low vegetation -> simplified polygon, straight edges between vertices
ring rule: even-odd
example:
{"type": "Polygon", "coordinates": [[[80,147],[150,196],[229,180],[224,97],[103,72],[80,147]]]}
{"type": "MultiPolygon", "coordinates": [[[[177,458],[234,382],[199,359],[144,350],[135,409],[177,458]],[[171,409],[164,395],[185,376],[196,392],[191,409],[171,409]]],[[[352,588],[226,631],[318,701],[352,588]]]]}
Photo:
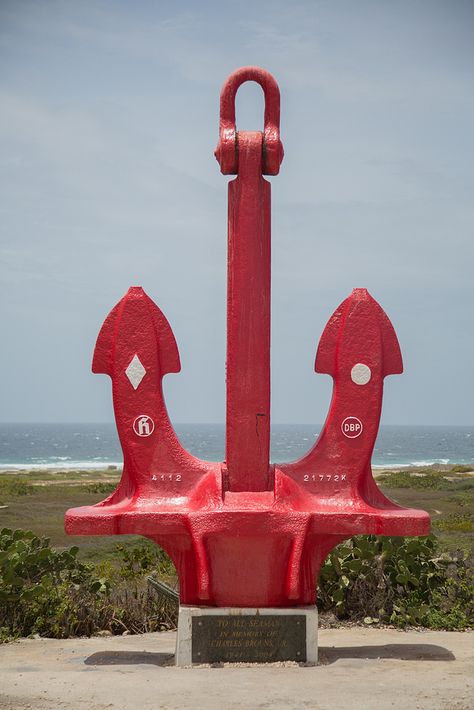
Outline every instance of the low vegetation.
{"type": "Polygon", "coordinates": [[[13,477],[8,477],[4,476],[0,478],[0,499],[5,500],[12,497],[28,495],[34,492],[33,486],[26,480],[13,477]]]}
{"type": "MultiPolygon", "coordinates": [[[[113,633],[136,633],[173,627],[176,621],[177,601],[152,587],[147,579],[152,574],[172,587],[176,580],[175,569],[165,553],[152,543],[136,536],[124,536],[117,538],[85,537],[78,539],[78,546],[71,547],[62,527],[65,508],[92,504],[114,491],[120,471],[87,472],[79,471],[0,475],[1,527],[6,526],[0,533],[0,641],[35,634],[60,638],[92,634],[102,631],[113,633]]],[[[335,548],[321,570],[318,600],[320,611],[336,618],[336,623],[352,622],[369,624],[386,623],[401,627],[417,625],[435,629],[461,630],[474,626],[474,590],[473,567],[474,545],[474,477],[464,474],[473,467],[456,466],[438,471],[431,468],[415,471],[381,472],[377,482],[399,505],[427,509],[432,516],[434,535],[423,538],[387,538],[371,536],[354,537],[335,548]]]]}
{"type": "MultiPolygon", "coordinates": [[[[422,490],[424,489],[437,490],[453,490],[453,483],[446,476],[445,472],[428,470],[428,471],[414,474],[408,471],[394,471],[379,477],[378,482],[384,487],[390,489],[397,489],[406,488],[422,490]]],[[[472,482],[474,487],[474,480],[472,482]]]]}
{"type": "Polygon", "coordinates": [[[458,513],[452,514],[435,522],[434,526],[437,530],[444,531],[452,531],[468,533],[474,532],[474,517],[473,513],[468,512],[466,513],[458,513]]]}
{"type": "Polygon", "coordinates": [[[440,552],[438,539],[433,534],[427,537],[413,538],[363,536],[354,537],[336,548],[328,557],[321,571],[318,605],[322,611],[333,611],[340,620],[363,621],[368,624],[380,622],[388,623],[401,627],[418,625],[433,629],[462,630],[474,626],[474,576],[473,561],[462,552],[454,553],[440,552]]]}
{"type": "Polygon", "coordinates": [[[473,470],[473,465],[456,464],[456,465],[450,467],[449,471],[451,472],[449,473],[465,473],[472,472],[473,470]]]}
{"type": "MultiPolygon", "coordinates": [[[[147,576],[153,574],[169,581],[174,578],[174,568],[168,557],[160,548],[145,541],[132,547],[116,545],[119,566],[107,561],[94,565],[78,561],[76,546],[59,552],[50,547],[49,540],[21,530],[3,529],[0,534],[0,641],[35,634],[58,638],[87,635],[106,630],[112,634],[137,633],[173,628],[176,622],[177,601],[159,594],[148,583],[147,576]]],[[[367,624],[386,623],[401,627],[418,625],[433,629],[464,630],[474,625],[474,579],[472,562],[462,553],[441,553],[435,535],[422,538],[408,538],[365,536],[354,537],[334,549],[321,570],[318,603],[321,612],[332,612],[340,621],[363,622],[367,624]]]]}
{"type": "Polygon", "coordinates": [[[173,568],[169,559],[161,549],[145,541],[131,550],[117,545],[119,567],[106,562],[96,566],[80,562],[77,557],[78,547],[55,551],[47,538],[41,538],[28,531],[4,528],[0,533],[0,642],[20,637],[37,634],[48,637],[63,638],[86,635],[105,630],[115,634],[124,632],[137,633],[173,628],[175,621],[175,610],[168,600],[159,596],[147,584],[146,575],[153,571],[163,576],[169,574],[173,568]]]}

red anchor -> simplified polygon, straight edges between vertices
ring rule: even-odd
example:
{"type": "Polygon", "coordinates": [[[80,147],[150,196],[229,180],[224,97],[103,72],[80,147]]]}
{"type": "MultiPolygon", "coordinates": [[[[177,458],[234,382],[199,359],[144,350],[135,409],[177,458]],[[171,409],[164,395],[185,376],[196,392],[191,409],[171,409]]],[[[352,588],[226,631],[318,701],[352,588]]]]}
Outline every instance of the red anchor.
{"type": "Polygon", "coordinates": [[[355,534],[424,535],[430,531],[427,512],[401,508],[382,495],[371,475],[371,457],[380,420],[384,376],[403,372],[398,340],[387,315],[365,289],[357,289],[338,307],[325,328],[316,357],[315,371],[331,375],[335,383],[327,421],[314,447],[303,458],[292,463],[269,465],[270,405],[270,185],[262,175],[277,175],[284,155],[279,133],[279,89],[273,77],[261,68],[249,67],[236,70],[223,85],[220,106],[220,138],[216,153],[222,173],[238,175],[229,184],[227,330],[227,390],[226,461],[212,464],[190,455],[180,443],[169,420],[162,392],[162,377],[181,368],[173,331],[162,313],[140,287],[132,287],[107,317],[97,340],[92,370],[111,376],[116,423],[124,455],[123,475],[115,493],[97,505],[68,510],[64,519],[67,533],[77,535],[140,534],[153,540],[167,551],[179,572],[181,604],[245,607],[283,607],[314,604],[319,568],[334,545],[355,534]],[[244,81],[257,81],[265,93],[264,132],[235,131],[235,94],[244,81]]]}

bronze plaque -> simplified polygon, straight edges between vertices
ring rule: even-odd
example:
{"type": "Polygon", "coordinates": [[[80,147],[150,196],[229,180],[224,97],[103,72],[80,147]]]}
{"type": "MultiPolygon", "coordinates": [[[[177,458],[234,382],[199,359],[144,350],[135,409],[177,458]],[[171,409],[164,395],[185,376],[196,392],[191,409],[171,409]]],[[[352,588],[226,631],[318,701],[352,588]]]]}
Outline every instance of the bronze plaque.
{"type": "Polygon", "coordinates": [[[212,615],[192,617],[192,663],[249,662],[306,661],[306,615],[269,615],[212,615]]]}

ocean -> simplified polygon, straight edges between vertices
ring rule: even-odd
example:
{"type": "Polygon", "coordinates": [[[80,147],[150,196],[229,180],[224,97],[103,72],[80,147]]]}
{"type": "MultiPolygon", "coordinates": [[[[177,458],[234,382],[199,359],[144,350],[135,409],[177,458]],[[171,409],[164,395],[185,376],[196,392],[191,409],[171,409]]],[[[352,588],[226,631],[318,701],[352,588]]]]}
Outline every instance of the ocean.
{"type": "MultiPolygon", "coordinates": [[[[114,424],[24,424],[0,424],[0,469],[99,468],[122,464],[122,453],[114,424]]],[[[466,464],[474,462],[474,427],[464,426],[387,426],[380,427],[372,462],[375,467],[423,466],[435,463],[452,464],[466,464]]],[[[182,424],[175,427],[182,443],[188,451],[201,459],[219,461],[224,458],[225,429],[223,424],[182,424]]],[[[320,427],[308,425],[273,425],[271,439],[271,461],[284,462],[299,458],[310,448],[318,436],[320,427]]]]}

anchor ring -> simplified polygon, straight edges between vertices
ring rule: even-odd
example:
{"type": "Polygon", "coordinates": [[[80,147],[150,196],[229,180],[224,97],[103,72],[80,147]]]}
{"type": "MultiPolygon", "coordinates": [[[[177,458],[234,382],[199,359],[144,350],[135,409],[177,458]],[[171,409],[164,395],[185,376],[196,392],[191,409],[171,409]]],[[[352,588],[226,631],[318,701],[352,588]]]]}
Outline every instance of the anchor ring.
{"type": "Polygon", "coordinates": [[[254,81],[262,87],[265,100],[263,142],[262,173],[268,175],[277,175],[284,155],[283,147],[280,138],[280,94],[277,82],[269,72],[259,67],[248,66],[240,68],[231,74],[223,85],[220,97],[220,122],[219,141],[215,154],[223,174],[238,174],[238,133],[236,129],[235,104],[235,99],[238,88],[247,81],[254,81]]]}

